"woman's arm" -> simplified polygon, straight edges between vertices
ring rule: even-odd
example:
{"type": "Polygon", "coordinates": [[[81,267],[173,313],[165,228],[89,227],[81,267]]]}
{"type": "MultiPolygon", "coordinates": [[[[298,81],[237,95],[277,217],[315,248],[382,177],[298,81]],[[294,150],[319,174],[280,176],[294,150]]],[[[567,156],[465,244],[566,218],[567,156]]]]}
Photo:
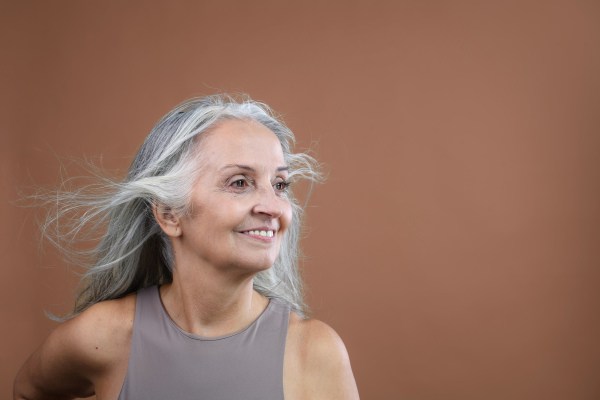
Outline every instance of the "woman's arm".
{"type": "Polygon", "coordinates": [[[348,354],[344,344],[339,336],[333,329],[323,322],[312,319],[303,319],[293,312],[290,316],[290,322],[286,346],[286,353],[284,373],[287,373],[287,380],[284,374],[284,382],[287,387],[286,398],[308,400],[359,400],[359,394],[352,371],[348,354]]]}
{"type": "Polygon", "coordinates": [[[119,303],[123,300],[116,300],[96,304],[77,316],[59,325],[25,363],[15,379],[13,391],[14,399],[23,400],[61,400],[92,396],[95,392],[95,385],[115,362],[117,353],[121,352],[118,346],[124,343],[123,334],[127,329],[127,323],[123,324],[121,316],[123,311],[119,303]]]}
{"type": "Polygon", "coordinates": [[[80,342],[71,332],[73,324],[64,323],[55,329],[39,349],[35,351],[22,367],[15,380],[13,392],[14,399],[25,400],[50,399],[54,400],[71,399],[79,397],[87,397],[94,394],[92,383],[85,372],[86,368],[80,369],[76,367],[83,363],[76,354],[77,349],[81,347],[80,342]]]}
{"type": "Polygon", "coordinates": [[[309,320],[310,326],[306,327],[308,341],[305,361],[307,382],[311,399],[331,399],[358,400],[359,396],[357,386],[353,375],[347,350],[342,340],[336,332],[326,324],[317,320],[309,320]]]}

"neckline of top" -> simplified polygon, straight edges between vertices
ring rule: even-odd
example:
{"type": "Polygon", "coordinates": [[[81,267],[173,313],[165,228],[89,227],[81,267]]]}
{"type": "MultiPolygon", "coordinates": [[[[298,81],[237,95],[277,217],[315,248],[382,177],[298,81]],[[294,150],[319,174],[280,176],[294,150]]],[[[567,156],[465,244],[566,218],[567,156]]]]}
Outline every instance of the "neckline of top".
{"type": "Polygon", "coordinates": [[[166,320],[178,331],[185,336],[195,340],[208,341],[216,341],[226,339],[240,334],[246,331],[256,325],[261,318],[265,315],[270,308],[272,303],[273,303],[273,299],[269,299],[267,306],[263,311],[251,324],[239,331],[232,333],[220,336],[212,337],[208,337],[195,334],[186,331],[179,327],[171,318],[167,312],[162,301],[160,294],[160,285],[156,285],[156,296],[162,313],[166,320]]]}

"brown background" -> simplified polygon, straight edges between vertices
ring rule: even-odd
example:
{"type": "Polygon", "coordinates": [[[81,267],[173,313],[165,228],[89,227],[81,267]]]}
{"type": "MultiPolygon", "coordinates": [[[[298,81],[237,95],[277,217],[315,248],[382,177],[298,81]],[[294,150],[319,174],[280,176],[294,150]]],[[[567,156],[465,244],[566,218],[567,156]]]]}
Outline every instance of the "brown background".
{"type": "Polygon", "coordinates": [[[7,397],[18,367],[55,325],[43,316],[42,309],[63,313],[70,307],[75,280],[52,251],[38,253],[33,212],[12,206],[18,185],[55,183],[59,164],[54,155],[104,156],[104,166],[123,169],[155,122],[176,104],[195,95],[225,91],[246,92],[282,113],[304,148],[317,139],[319,159],[331,168],[330,180],[316,190],[309,213],[311,233],[304,246],[309,256],[305,266],[315,317],[328,322],[345,340],[362,399],[600,399],[600,186],[600,7],[597,1],[518,1],[488,2],[404,1],[390,2],[316,1],[4,1],[1,7],[1,184],[0,377],[1,397],[7,397]]]}

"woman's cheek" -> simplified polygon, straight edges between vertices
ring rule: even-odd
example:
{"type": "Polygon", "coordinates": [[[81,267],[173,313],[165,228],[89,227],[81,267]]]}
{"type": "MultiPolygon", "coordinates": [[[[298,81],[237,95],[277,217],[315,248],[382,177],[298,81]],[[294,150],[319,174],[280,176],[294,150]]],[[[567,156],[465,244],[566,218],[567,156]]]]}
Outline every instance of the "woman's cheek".
{"type": "Polygon", "coordinates": [[[293,212],[291,204],[287,201],[286,200],[285,210],[282,216],[285,220],[285,229],[289,228],[290,225],[293,217],[293,212]]]}

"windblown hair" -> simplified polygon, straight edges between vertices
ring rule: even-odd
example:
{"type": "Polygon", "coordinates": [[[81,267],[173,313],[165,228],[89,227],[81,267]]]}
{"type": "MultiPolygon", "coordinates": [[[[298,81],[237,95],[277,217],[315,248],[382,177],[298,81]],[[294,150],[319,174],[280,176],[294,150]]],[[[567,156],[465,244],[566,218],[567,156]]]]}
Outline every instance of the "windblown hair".
{"type": "MultiPolygon", "coordinates": [[[[69,180],[64,181],[58,189],[39,192],[34,196],[39,203],[50,209],[41,227],[42,234],[62,251],[68,261],[84,268],[73,311],[63,319],[77,315],[97,302],[119,298],[148,286],[171,282],[174,258],[169,238],[163,232],[154,218],[152,210],[153,204],[159,203],[182,215],[190,215],[190,194],[202,160],[198,160],[196,145],[204,132],[225,120],[255,120],[270,129],[279,138],[286,163],[290,168],[290,180],[307,179],[312,184],[322,179],[318,163],[310,155],[303,153],[293,154],[291,148],[295,141],[293,133],[268,106],[244,96],[237,100],[228,95],[212,95],[186,101],[165,115],[154,127],[137,153],[124,180],[118,181],[106,178],[78,189],[71,189],[69,180]],[[87,251],[77,250],[76,243],[99,237],[99,244],[87,251]]],[[[284,299],[299,315],[306,316],[307,308],[304,299],[304,285],[299,273],[299,241],[304,210],[288,190],[288,195],[293,211],[292,222],[282,240],[280,252],[273,266],[257,275],[253,282],[254,289],[266,297],[284,299]]]]}

